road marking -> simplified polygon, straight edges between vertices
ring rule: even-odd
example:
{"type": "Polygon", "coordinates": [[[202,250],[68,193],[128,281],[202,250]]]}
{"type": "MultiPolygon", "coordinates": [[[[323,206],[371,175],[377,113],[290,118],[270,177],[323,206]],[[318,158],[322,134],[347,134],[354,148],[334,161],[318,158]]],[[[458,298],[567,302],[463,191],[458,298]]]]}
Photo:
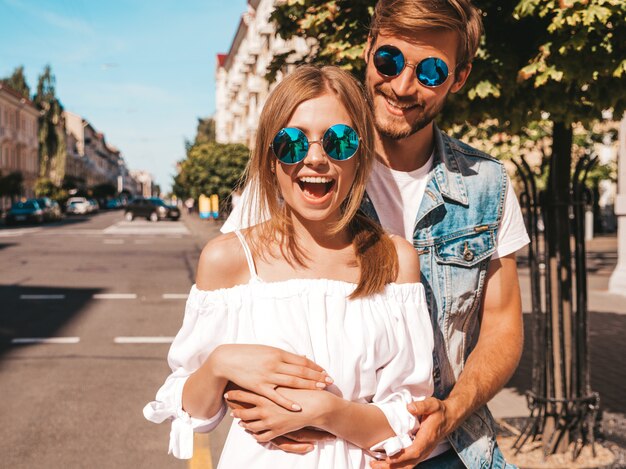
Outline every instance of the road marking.
{"type": "Polygon", "coordinates": [[[189,235],[190,233],[186,226],[180,222],[171,222],[167,221],[155,222],[155,223],[143,220],[137,220],[132,222],[122,221],[110,226],[103,230],[104,234],[140,235],[189,235]]]}
{"type": "Polygon", "coordinates": [[[188,294],[184,293],[180,294],[181,293],[166,293],[162,295],[163,300],[164,299],[168,299],[172,300],[179,299],[185,299],[185,301],[188,297],[188,294]]]}
{"type": "Polygon", "coordinates": [[[12,237],[19,236],[25,234],[35,233],[40,231],[43,229],[41,228],[25,228],[23,229],[12,229],[0,230],[0,237],[12,237]]]}
{"type": "Polygon", "coordinates": [[[173,342],[174,337],[114,337],[114,343],[121,344],[168,344],[173,342]]]}
{"type": "Polygon", "coordinates": [[[124,244],[125,241],[121,239],[106,239],[102,242],[104,242],[104,244],[109,244],[113,245],[124,244]]]}
{"type": "Polygon", "coordinates": [[[21,296],[20,294],[20,299],[25,300],[58,300],[65,299],[65,295],[63,294],[22,294],[21,296]]]}
{"type": "Polygon", "coordinates": [[[80,342],[80,337],[52,337],[50,338],[16,338],[12,339],[11,343],[16,345],[23,344],[75,344],[80,342]]]}
{"type": "Polygon", "coordinates": [[[213,469],[210,445],[210,440],[209,433],[194,433],[194,447],[193,456],[188,463],[188,469],[213,469]]]}
{"type": "Polygon", "coordinates": [[[137,295],[136,294],[128,293],[107,293],[103,294],[95,294],[93,295],[93,299],[136,299],[137,295]]]}

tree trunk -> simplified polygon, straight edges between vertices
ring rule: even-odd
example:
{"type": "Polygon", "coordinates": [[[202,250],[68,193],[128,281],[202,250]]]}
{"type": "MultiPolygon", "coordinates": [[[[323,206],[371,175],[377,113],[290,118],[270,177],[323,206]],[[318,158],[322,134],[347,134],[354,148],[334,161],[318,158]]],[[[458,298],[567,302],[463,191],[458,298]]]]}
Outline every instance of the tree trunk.
{"type": "MultiPolygon", "coordinates": [[[[553,207],[546,221],[552,225],[547,231],[547,259],[550,290],[550,316],[547,320],[548,332],[548,340],[552,345],[547,368],[547,396],[559,400],[572,397],[572,287],[571,265],[572,253],[570,244],[571,226],[569,208],[571,181],[572,126],[559,122],[555,122],[553,132],[553,151],[550,166],[548,190],[552,200],[547,202],[553,207]]],[[[547,451],[566,452],[569,442],[569,436],[567,432],[557,440],[550,439],[563,411],[563,404],[555,403],[548,414],[543,434],[544,447],[547,451]]]]}

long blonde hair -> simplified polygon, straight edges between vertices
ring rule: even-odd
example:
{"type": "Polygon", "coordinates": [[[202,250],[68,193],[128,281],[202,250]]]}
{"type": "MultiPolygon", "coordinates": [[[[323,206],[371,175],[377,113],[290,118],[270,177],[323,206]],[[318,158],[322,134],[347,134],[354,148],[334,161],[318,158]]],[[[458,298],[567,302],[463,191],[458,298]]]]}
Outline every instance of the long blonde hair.
{"type": "Polygon", "coordinates": [[[248,222],[255,222],[259,212],[270,219],[256,227],[257,236],[252,237],[251,244],[256,254],[263,256],[269,254],[268,247],[275,243],[280,247],[282,255],[289,261],[305,266],[307,257],[295,240],[289,209],[282,201],[279,185],[272,169],[277,161],[269,145],[278,131],[286,126],[297,107],[302,103],[329,93],[337,97],[345,108],[360,139],[360,144],[356,155],[357,167],[353,184],[341,206],[341,215],[330,231],[335,234],[348,227],[361,273],[359,283],[352,297],[359,297],[382,290],[385,284],[394,281],[397,276],[397,255],[393,244],[380,227],[358,212],[375,155],[374,150],[374,127],[372,113],[360,84],[351,74],[335,66],[318,67],[307,65],[299,67],[276,86],[268,98],[261,113],[254,148],[246,173],[246,184],[252,189],[247,208],[248,222]]]}

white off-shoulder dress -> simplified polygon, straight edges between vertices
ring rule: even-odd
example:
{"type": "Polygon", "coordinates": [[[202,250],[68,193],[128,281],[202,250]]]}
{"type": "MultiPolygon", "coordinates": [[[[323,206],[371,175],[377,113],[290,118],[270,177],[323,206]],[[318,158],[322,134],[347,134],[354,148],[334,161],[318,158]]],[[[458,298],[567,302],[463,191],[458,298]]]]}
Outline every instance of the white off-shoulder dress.
{"type": "MultiPolygon", "coordinates": [[[[433,335],[422,284],[388,284],[382,293],[352,300],[347,298],[357,286],[353,283],[324,279],[297,279],[275,282],[264,282],[257,276],[252,257],[243,237],[237,233],[244,247],[251,273],[250,283],[226,289],[203,291],[193,286],[187,301],[183,324],[172,345],[168,357],[172,373],[158,391],[154,401],[144,407],[144,417],[155,423],[171,420],[169,451],[176,457],[186,459],[193,456],[193,432],[209,432],[217,426],[227,411],[224,402],[216,415],[206,420],[192,417],[182,409],[182,390],[187,378],[198,369],[214,349],[221,344],[264,344],[306,356],[324,368],[335,381],[327,390],[348,400],[377,405],[384,413],[396,435],[372,447],[372,451],[390,455],[410,445],[417,423],[405,406],[413,400],[422,399],[432,394],[432,363],[433,335]]],[[[221,455],[218,469],[263,468],[331,469],[368,468],[372,457],[370,453],[342,439],[318,442],[313,451],[303,455],[287,453],[257,442],[234,419],[221,455]]]]}

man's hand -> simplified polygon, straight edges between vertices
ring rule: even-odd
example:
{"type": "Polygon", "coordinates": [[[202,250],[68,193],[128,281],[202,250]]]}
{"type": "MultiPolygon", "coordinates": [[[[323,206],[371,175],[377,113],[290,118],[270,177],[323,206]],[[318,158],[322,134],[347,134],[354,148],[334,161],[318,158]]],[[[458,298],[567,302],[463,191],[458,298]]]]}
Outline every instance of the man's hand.
{"type": "Polygon", "coordinates": [[[413,442],[409,447],[384,461],[372,461],[370,464],[373,469],[411,469],[417,464],[425,459],[435,448],[439,442],[443,440],[455,427],[449,414],[449,410],[445,401],[439,400],[433,397],[429,397],[422,401],[415,401],[407,406],[410,413],[417,417],[420,421],[420,425],[413,442]]]}
{"type": "Polygon", "coordinates": [[[336,437],[328,432],[306,428],[304,428],[297,431],[291,432],[273,439],[269,442],[278,449],[288,453],[303,454],[307,453],[313,450],[316,443],[320,441],[327,441],[335,439],[336,437]]]}
{"type": "Polygon", "coordinates": [[[331,393],[287,388],[277,388],[277,391],[289,398],[293,399],[297,398],[303,404],[301,411],[295,412],[287,410],[265,397],[245,390],[237,389],[229,390],[224,397],[232,410],[231,415],[240,419],[239,425],[251,434],[257,441],[262,443],[271,441],[286,434],[312,426],[317,427],[327,416],[332,414],[337,405],[341,400],[331,393]]]}

